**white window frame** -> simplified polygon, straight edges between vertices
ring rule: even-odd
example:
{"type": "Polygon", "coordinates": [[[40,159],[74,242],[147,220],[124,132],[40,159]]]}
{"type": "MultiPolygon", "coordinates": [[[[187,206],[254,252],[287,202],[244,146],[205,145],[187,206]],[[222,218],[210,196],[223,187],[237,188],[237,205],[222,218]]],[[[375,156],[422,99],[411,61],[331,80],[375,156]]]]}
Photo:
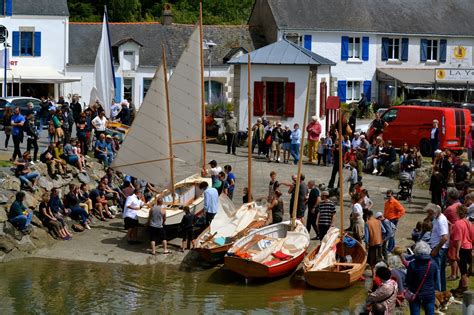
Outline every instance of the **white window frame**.
{"type": "Polygon", "coordinates": [[[389,49],[388,54],[388,60],[396,61],[400,61],[401,60],[402,46],[402,39],[400,38],[395,37],[393,38],[389,38],[389,42],[388,49],[389,49]],[[398,40],[398,58],[395,57],[396,48],[395,41],[398,40]]]}
{"type": "Polygon", "coordinates": [[[346,102],[359,100],[360,98],[361,93],[363,93],[363,81],[361,80],[347,80],[346,85],[346,102]],[[359,86],[358,90],[357,92],[355,88],[357,82],[359,86]],[[351,95],[351,98],[349,98],[349,95],[351,95]]]}
{"type": "Polygon", "coordinates": [[[440,47],[439,43],[441,42],[437,39],[427,39],[427,52],[426,50],[427,58],[427,62],[437,62],[439,59],[440,47]],[[433,48],[436,47],[436,56],[433,56],[433,48]]]}
{"type": "Polygon", "coordinates": [[[349,37],[348,44],[349,48],[348,55],[349,60],[361,60],[362,58],[362,37],[359,37],[355,36],[353,37],[349,37]],[[358,57],[354,57],[356,56],[357,49],[357,46],[358,46],[358,57]],[[358,38],[359,42],[358,45],[356,42],[356,41],[358,38]],[[351,43],[352,40],[352,45],[351,43]]]}
{"type": "Polygon", "coordinates": [[[125,91],[126,84],[128,87],[128,84],[124,83],[129,80],[130,80],[131,84],[130,86],[131,90],[130,97],[129,97],[131,102],[135,101],[134,100],[135,92],[135,82],[134,78],[123,78],[123,98],[126,99],[127,99],[124,94],[129,93],[125,91]]]}

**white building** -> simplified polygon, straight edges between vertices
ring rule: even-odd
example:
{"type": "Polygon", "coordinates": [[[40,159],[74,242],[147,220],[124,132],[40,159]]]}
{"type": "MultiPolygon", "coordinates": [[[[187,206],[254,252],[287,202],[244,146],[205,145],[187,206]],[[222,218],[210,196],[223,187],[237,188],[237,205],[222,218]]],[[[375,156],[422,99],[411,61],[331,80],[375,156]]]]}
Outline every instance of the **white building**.
{"type": "Polygon", "coordinates": [[[473,61],[474,27],[471,20],[474,13],[474,2],[466,0],[445,1],[427,0],[406,1],[394,0],[330,0],[257,0],[249,20],[250,25],[260,28],[268,41],[274,42],[285,37],[324,57],[331,59],[338,64],[331,69],[331,94],[339,96],[343,102],[357,101],[363,91],[370,100],[389,105],[397,95],[407,98],[426,97],[435,94],[458,101],[472,98],[466,92],[467,82],[463,76],[447,78],[435,77],[435,68],[454,68],[471,69],[473,61]]]}
{"type": "Polygon", "coordinates": [[[325,97],[321,98],[321,94],[326,96],[327,84],[330,78],[331,68],[335,63],[289,41],[285,39],[232,59],[229,63],[234,65],[234,85],[236,89],[234,93],[234,103],[238,105],[239,121],[239,128],[244,131],[247,127],[248,114],[248,54],[251,61],[250,83],[251,95],[253,103],[253,124],[259,117],[263,116],[272,121],[281,121],[283,125],[289,124],[292,128],[295,123],[299,123],[302,128],[307,97],[309,76],[311,75],[311,85],[310,85],[308,118],[316,114],[320,119],[323,127],[325,123],[325,110],[321,111],[321,100],[325,101],[325,97]]]}
{"type": "MultiPolygon", "coordinates": [[[[7,73],[7,95],[53,96],[57,99],[62,92],[62,83],[80,80],[65,73],[68,60],[69,14],[66,0],[50,0],[46,1],[28,0],[5,0],[0,2],[0,24],[8,28],[9,36],[7,42],[8,46],[9,66],[7,73]]],[[[2,68],[0,75],[3,90],[4,72],[2,68]]]]}
{"type": "MultiPolygon", "coordinates": [[[[133,103],[137,109],[143,100],[157,67],[161,63],[163,44],[167,54],[168,69],[171,73],[174,66],[177,62],[192,32],[194,25],[150,23],[109,23],[112,48],[115,66],[116,86],[115,101],[127,99],[133,103]]],[[[204,62],[205,66],[205,90],[207,99],[209,79],[211,79],[211,103],[226,103],[232,101],[232,72],[226,61],[235,56],[255,49],[255,45],[259,45],[249,26],[243,26],[204,26],[204,39],[215,44],[211,49],[205,50],[204,62]],[[209,61],[211,65],[211,72],[209,75],[209,61]]],[[[96,53],[100,40],[102,23],[77,23],[71,22],[69,26],[69,61],[67,67],[67,73],[82,80],[65,85],[64,92],[66,96],[76,93],[82,96],[82,102],[88,104],[93,81],[93,72],[96,53]]]]}

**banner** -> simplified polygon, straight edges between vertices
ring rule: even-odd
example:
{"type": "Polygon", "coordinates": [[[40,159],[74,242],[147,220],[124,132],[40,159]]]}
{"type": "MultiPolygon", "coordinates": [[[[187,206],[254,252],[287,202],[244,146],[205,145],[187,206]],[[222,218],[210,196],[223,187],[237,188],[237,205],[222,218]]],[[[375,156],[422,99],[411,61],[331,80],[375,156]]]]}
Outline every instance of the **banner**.
{"type": "Polygon", "coordinates": [[[10,61],[9,54],[7,49],[4,49],[0,51],[0,69],[4,69],[6,63],[7,69],[8,70],[10,70],[10,61]],[[5,62],[5,54],[6,52],[6,56],[7,60],[5,62]]]}
{"type": "Polygon", "coordinates": [[[461,44],[454,46],[450,46],[448,50],[449,55],[448,56],[448,60],[447,60],[451,66],[456,67],[462,67],[466,68],[471,67],[472,63],[472,47],[466,45],[462,45],[461,44]]]}
{"type": "Polygon", "coordinates": [[[435,80],[439,82],[461,81],[462,82],[474,82],[474,69],[462,68],[438,68],[436,69],[435,70],[435,80]]]}

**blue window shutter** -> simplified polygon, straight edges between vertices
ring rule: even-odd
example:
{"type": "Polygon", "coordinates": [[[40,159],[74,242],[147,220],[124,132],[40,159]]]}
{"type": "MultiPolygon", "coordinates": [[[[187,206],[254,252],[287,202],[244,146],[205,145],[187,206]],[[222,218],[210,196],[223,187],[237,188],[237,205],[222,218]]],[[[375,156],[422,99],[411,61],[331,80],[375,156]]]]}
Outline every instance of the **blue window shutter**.
{"type": "Polygon", "coordinates": [[[364,61],[368,61],[369,59],[369,37],[363,37],[362,40],[362,60],[364,61]]]}
{"type": "Polygon", "coordinates": [[[41,32],[35,32],[34,35],[34,56],[36,57],[40,57],[41,55],[41,32]]]}
{"type": "Polygon", "coordinates": [[[363,86],[363,92],[368,102],[370,102],[371,98],[371,86],[372,82],[370,81],[364,81],[363,86]]]}
{"type": "Polygon", "coordinates": [[[441,62],[446,62],[447,48],[447,41],[446,39],[442,39],[441,41],[440,39],[439,60],[441,62]]]}
{"type": "Polygon", "coordinates": [[[121,87],[122,79],[119,77],[115,77],[115,94],[114,98],[117,103],[121,101],[122,99],[122,94],[121,87]]]}
{"type": "Polygon", "coordinates": [[[312,50],[312,35],[304,35],[304,48],[310,51],[312,50]]]}
{"type": "Polygon", "coordinates": [[[420,58],[421,62],[426,62],[427,60],[427,39],[421,39],[420,42],[420,58]]]}
{"type": "Polygon", "coordinates": [[[13,32],[12,33],[12,56],[19,56],[20,52],[20,32],[16,31],[15,31],[13,32]]]}
{"type": "Polygon", "coordinates": [[[6,16],[12,16],[12,0],[6,0],[5,13],[6,16]]]}
{"type": "Polygon", "coordinates": [[[389,38],[382,38],[382,61],[386,61],[388,60],[389,52],[389,38]]]}
{"type": "Polygon", "coordinates": [[[404,61],[408,61],[409,43],[409,39],[407,38],[402,38],[401,51],[401,60],[404,61]]]}
{"type": "Polygon", "coordinates": [[[338,83],[338,96],[341,102],[346,102],[346,92],[347,82],[344,80],[339,80],[338,83]]]}
{"type": "Polygon", "coordinates": [[[342,36],[341,41],[341,60],[343,61],[347,61],[349,58],[349,37],[345,36],[342,36]]]}

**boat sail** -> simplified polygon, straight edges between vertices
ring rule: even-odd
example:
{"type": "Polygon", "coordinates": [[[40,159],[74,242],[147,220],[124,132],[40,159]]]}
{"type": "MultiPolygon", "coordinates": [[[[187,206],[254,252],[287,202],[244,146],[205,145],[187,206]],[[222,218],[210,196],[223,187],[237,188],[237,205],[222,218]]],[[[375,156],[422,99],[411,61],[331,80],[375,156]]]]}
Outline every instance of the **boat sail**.
{"type": "MultiPolygon", "coordinates": [[[[167,208],[167,226],[179,224],[183,215],[182,206],[189,206],[192,212],[196,214],[202,210],[203,202],[202,193],[197,186],[203,180],[210,182],[210,178],[202,178],[198,173],[203,164],[205,134],[201,136],[204,119],[202,115],[202,78],[200,65],[201,61],[201,40],[200,27],[196,27],[193,32],[168,82],[166,82],[165,63],[161,65],[156,73],[145,98],[119,152],[114,160],[112,167],[122,172],[147,181],[164,190],[162,194],[167,208]],[[178,171],[177,178],[184,179],[175,183],[174,170],[178,171]],[[168,105],[167,90],[169,98],[168,105]]],[[[148,209],[144,208],[138,212],[139,219],[143,222],[148,216],[148,209]]],[[[164,62],[167,56],[163,53],[164,62]]]]}

